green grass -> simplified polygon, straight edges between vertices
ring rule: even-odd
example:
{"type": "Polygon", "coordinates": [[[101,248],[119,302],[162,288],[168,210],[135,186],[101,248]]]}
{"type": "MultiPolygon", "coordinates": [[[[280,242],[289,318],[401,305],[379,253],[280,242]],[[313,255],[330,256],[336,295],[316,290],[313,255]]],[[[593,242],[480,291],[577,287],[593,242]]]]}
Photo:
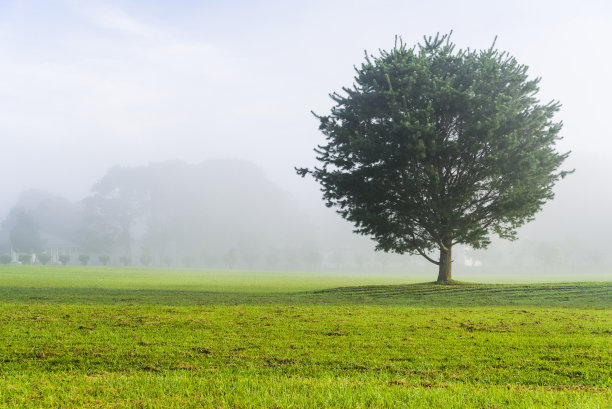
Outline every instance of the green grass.
{"type": "Polygon", "coordinates": [[[182,271],[176,278],[170,271],[130,269],[24,267],[0,268],[0,407],[77,407],[344,408],[348,407],[371,408],[612,408],[612,283],[565,283],[522,285],[463,284],[447,286],[428,284],[399,284],[397,277],[334,276],[278,273],[242,273],[182,271]],[[372,285],[385,279],[388,285],[372,285]]]}
{"type": "Polygon", "coordinates": [[[397,284],[406,282],[406,275],[388,274],[301,273],[273,272],[228,271],[185,269],[179,270],[137,268],[56,266],[33,266],[0,266],[0,287],[17,287],[74,288],[96,288],[130,290],[161,290],[212,291],[249,293],[267,292],[301,291],[352,285],[385,284],[397,284]]]}

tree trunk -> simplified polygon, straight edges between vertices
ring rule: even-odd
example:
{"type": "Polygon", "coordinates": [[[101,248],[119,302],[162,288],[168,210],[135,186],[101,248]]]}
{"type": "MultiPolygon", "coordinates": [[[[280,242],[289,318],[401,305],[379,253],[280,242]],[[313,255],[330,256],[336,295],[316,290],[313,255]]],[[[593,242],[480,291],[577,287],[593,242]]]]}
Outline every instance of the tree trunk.
{"type": "Polygon", "coordinates": [[[440,248],[439,269],[439,273],[437,281],[440,282],[447,282],[452,280],[451,269],[452,265],[451,252],[452,249],[451,246],[441,246],[440,248]]]}

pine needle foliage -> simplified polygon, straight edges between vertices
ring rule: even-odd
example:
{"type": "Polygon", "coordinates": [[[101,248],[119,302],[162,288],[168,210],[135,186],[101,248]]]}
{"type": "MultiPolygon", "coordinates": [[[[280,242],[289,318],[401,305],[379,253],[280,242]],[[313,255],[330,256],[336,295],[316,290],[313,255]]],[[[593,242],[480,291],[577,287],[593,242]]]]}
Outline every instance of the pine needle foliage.
{"type": "Polygon", "coordinates": [[[326,143],[315,149],[321,167],[296,169],[300,176],[310,175],[320,183],[327,206],[337,208],[340,215],[355,224],[355,232],[373,237],[379,250],[400,253],[419,254],[439,267],[438,281],[451,281],[451,249],[456,243],[486,249],[493,234],[506,239],[516,239],[517,228],[530,221],[546,202],[554,197],[553,185],[570,172],[559,169],[569,154],[555,151],[562,124],[553,118],[560,107],[559,101],[542,104],[537,98],[540,78],[530,79],[527,74],[528,68],[506,52],[498,51],[494,44],[485,50],[457,49],[449,35],[438,35],[410,48],[399,38],[391,51],[381,50],[378,56],[366,54],[364,62],[355,71],[354,84],[330,95],[335,104],[329,115],[315,115],[320,122],[319,130],[326,136],[326,143]],[[429,255],[437,249],[441,252],[438,261],[429,255]]]}

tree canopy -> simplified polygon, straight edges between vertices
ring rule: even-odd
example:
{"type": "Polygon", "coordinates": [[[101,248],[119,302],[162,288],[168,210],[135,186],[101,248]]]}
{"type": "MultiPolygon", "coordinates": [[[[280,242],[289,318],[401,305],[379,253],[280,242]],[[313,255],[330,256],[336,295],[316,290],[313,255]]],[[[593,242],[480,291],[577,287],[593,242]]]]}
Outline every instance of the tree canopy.
{"type": "Polygon", "coordinates": [[[379,56],[365,55],[365,61],[355,71],[354,85],[330,96],[335,103],[329,115],[316,115],[320,122],[319,130],[326,136],[326,143],[315,149],[321,167],[297,169],[298,174],[311,176],[320,183],[326,205],[337,208],[342,216],[355,224],[357,233],[371,236],[377,243],[377,249],[399,253],[419,254],[439,267],[438,281],[451,281],[451,247],[460,243],[476,248],[486,248],[493,233],[502,238],[514,239],[518,227],[531,220],[547,200],[553,199],[553,185],[569,172],[558,170],[569,153],[559,153],[555,150],[562,124],[552,118],[561,106],[558,102],[540,103],[537,97],[539,79],[528,79],[527,67],[505,52],[498,51],[494,45],[484,50],[457,50],[449,35],[437,35],[410,49],[400,38],[390,51],[381,50],[379,56]],[[440,254],[437,260],[429,254],[438,249],[440,254]]]}
{"type": "Polygon", "coordinates": [[[141,261],[139,255],[171,256],[189,265],[212,254],[220,254],[234,247],[244,254],[266,251],[270,248],[283,247],[290,236],[295,242],[304,229],[294,202],[288,194],[271,182],[257,166],[242,160],[211,160],[198,164],[189,164],[178,161],[164,162],[135,167],[114,167],[92,188],[93,194],[84,200],[86,225],[83,242],[86,251],[125,255],[141,261]]]}

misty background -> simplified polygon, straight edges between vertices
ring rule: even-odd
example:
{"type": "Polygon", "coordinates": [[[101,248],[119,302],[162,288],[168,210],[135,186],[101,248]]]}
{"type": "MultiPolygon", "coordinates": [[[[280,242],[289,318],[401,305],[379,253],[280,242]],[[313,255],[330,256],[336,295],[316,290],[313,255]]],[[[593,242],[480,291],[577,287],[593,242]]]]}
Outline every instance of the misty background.
{"type": "Polygon", "coordinates": [[[608,42],[612,35],[612,5],[606,1],[485,2],[313,1],[304,4],[273,1],[192,2],[132,1],[7,1],[0,2],[0,89],[0,254],[27,252],[52,254],[56,263],[60,254],[71,254],[70,264],[79,264],[78,255],[90,254],[89,264],[101,264],[100,256],[109,255],[110,264],[193,267],[322,271],[389,271],[434,273],[435,267],[420,258],[375,253],[370,239],[352,234],[352,227],[324,205],[315,182],[295,176],[294,166],[316,166],[312,149],[324,140],[310,111],[326,114],[333,105],[327,94],[352,84],[353,66],[363,62],[364,49],[371,53],[393,47],[395,34],[414,45],[425,35],[453,31],[453,40],[459,47],[487,48],[498,35],[496,46],[530,67],[530,77],[542,77],[539,96],[542,101],[559,100],[563,105],[557,119],[565,122],[558,151],[573,151],[564,168],[577,171],[557,184],[556,197],[521,231],[517,242],[495,241],[488,251],[455,250],[453,269],[490,277],[512,277],[519,273],[609,279],[612,275],[612,258],[607,240],[612,227],[612,140],[607,122],[612,84],[607,73],[612,62],[608,42]]]}

